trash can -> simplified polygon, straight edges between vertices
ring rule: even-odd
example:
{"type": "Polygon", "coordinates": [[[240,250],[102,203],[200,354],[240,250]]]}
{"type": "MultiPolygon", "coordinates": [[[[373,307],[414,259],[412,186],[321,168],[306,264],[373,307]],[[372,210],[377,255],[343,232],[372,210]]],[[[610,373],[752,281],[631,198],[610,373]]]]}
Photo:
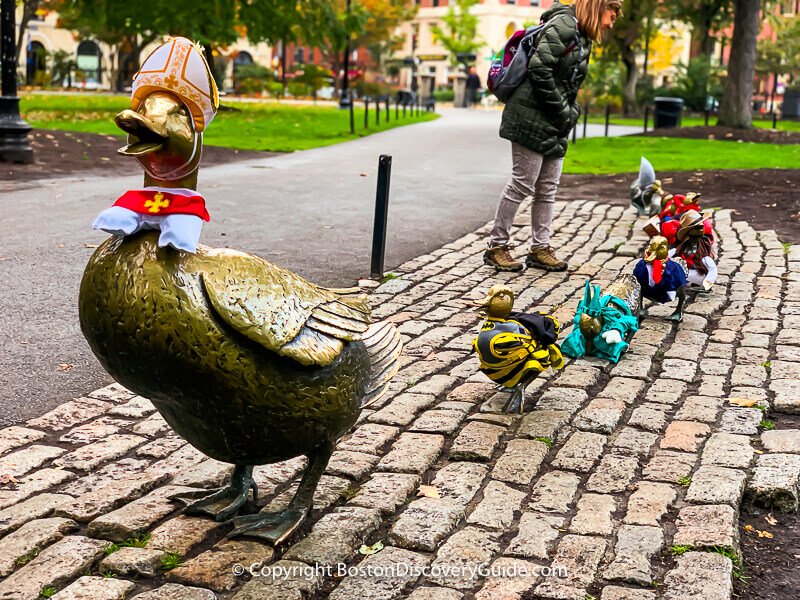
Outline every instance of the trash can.
{"type": "Polygon", "coordinates": [[[681,98],[669,97],[656,97],[654,100],[655,107],[654,112],[654,128],[680,127],[681,121],[683,101],[681,98]]]}

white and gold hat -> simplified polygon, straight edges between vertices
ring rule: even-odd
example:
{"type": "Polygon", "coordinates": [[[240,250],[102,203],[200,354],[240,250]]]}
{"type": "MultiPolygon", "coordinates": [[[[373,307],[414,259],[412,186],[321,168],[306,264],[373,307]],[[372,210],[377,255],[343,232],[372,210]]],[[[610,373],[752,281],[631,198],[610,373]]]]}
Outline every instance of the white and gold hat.
{"type": "Polygon", "coordinates": [[[213,120],[219,105],[219,99],[217,87],[203,53],[202,47],[183,37],[177,37],[169,40],[154,50],[147,58],[134,78],[132,88],[132,109],[136,110],[148,95],[155,91],[168,91],[179,97],[185,104],[191,113],[197,132],[202,132],[213,120]]]}

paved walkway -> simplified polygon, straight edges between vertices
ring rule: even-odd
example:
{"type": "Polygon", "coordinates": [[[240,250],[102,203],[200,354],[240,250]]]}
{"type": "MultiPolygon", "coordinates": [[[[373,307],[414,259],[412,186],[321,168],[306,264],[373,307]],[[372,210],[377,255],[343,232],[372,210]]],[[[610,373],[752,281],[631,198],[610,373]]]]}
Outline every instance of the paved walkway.
{"type": "MultiPolygon", "coordinates": [[[[500,279],[519,292],[517,308],[550,307],[564,323],[569,320],[588,275],[604,282],[629,269],[646,242],[632,211],[589,202],[557,204],[555,245],[571,258],[572,271],[562,274],[525,273],[496,275],[481,264],[482,232],[472,233],[398,267],[402,277],[385,283],[371,295],[377,316],[395,321],[406,338],[403,366],[387,397],[364,413],[357,428],[340,443],[319,488],[311,530],[280,553],[253,540],[226,541],[227,528],[205,519],[181,517],[167,497],[178,490],[219,485],[231,468],[203,456],[173,435],[149,402],[114,385],[89,393],[23,425],[0,430],[0,597],[4,599],[35,599],[42,590],[58,590],[57,600],[135,597],[144,600],[175,598],[256,600],[296,598],[454,600],[464,597],[505,600],[520,598],[628,600],[726,600],[732,596],[732,578],[738,571],[738,516],[743,502],[774,503],[777,509],[796,508],[800,469],[799,430],[763,432],[758,455],[753,448],[768,410],[800,412],[800,246],[785,249],[772,232],[756,232],[724,210],[714,216],[720,244],[720,281],[710,296],[693,300],[679,326],[656,317],[667,311],[654,308],[622,361],[615,367],[594,359],[573,361],[562,371],[534,383],[535,410],[523,416],[501,413],[507,393],[498,393],[477,370],[468,348],[480,320],[469,305],[500,279]],[[254,565],[258,576],[236,575],[254,565]]],[[[295,460],[257,469],[261,497],[272,509],[285,504],[304,463],[295,460]]],[[[521,226],[515,237],[523,241],[529,229],[521,226]]]]}
{"type": "MultiPolygon", "coordinates": [[[[387,153],[394,157],[387,246],[387,270],[473,230],[493,216],[499,194],[509,174],[509,145],[497,136],[500,112],[451,110],[434,122],[412,125],[330,147],[204,169],[200,174],[200,191],[206,195],[213,221],[204,227],[203,243],[244,249],[279,263],[322,285],[347,286],[369,273],[369,267],[378,156],[387,153]]],[[[48,410],[70,398],[110,382],[85,343],[78,328],[77,293],[83,269],[95,245],[107,236],[90,230],[94,217],[124,191],[141,185],[141,176],[114,178],[72,178],[33,182],[29,189],[19,190],[17,184],[0,183],[0,206],[14,207],[0,215],[0,306],[0,338],[5,339],[5,351],[0,357],[0,426],[17,423],[48,410]]],[[[615,136],[630,132],[632,128],[615,128],[615,136]]],[[[591,133],[602,135],[602,126],[593,126],[591,133]]],[[[116,156],[111,160],[131,160],[116,156]]]]}

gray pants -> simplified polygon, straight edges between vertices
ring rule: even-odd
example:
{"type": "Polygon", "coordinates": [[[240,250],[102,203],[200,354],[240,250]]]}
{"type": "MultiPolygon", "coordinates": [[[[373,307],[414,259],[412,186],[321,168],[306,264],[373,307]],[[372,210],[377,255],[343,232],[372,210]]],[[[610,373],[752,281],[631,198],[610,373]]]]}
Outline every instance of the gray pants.
{"type": "Polygon", "coordinates": [[[532,231],[531,248],[550,246],[552,216],[555,199],[560,181],[563,162],[563,158],[548,158],[512,141],[512,176],[502,192],[493,227],[490,233],[490,242],[491,246],[507,244],[510,238],[510,231],[520,203],[528,196],[532,196],[532,231]]]}

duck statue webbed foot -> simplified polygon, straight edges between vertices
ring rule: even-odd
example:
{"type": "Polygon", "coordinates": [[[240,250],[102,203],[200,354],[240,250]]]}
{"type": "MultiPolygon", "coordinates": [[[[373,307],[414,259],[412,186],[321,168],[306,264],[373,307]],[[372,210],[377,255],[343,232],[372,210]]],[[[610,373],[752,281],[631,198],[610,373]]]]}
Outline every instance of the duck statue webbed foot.
{"type": "Polygon", "coordinates": [[[231,477],[230,485],[210,492],[206,490],[179,494],[171,497],[173,500],[177,500],[186,504],[184,512],[191,515],[209,516],[218,521],[226,521],[235,515],[246,504],[249,491],[253,490],[253,500],[257,501],[258,490],[252,474],[254,466],[242,465],[236,465],[231,477]]]}
{"type": "Polygon", "coordinates": [[[686,288],[681,286],[676,292],[676,296],[678,300],[678,304],[674,312],[665,319],[676,322],[682,322],[683,318],[683,311],[686,300],[686,288]]]}
{"type": "Polygon", "coordinates": [[[543,313],[524,313],[512,312],[515,293],[506,285],[494,285],[484,299],[477,303],[478,310],[487,316],[478,336],[473,342],[473,350],[478,356],[481,371],[494,382],[512,391],[511,395],[504,408],[505,412],[524,412],[526,399],[525,388],[543,371],[549,368],[560,369],[565,364],[557,342],[560,325],[553,316],[543,313]]]}

